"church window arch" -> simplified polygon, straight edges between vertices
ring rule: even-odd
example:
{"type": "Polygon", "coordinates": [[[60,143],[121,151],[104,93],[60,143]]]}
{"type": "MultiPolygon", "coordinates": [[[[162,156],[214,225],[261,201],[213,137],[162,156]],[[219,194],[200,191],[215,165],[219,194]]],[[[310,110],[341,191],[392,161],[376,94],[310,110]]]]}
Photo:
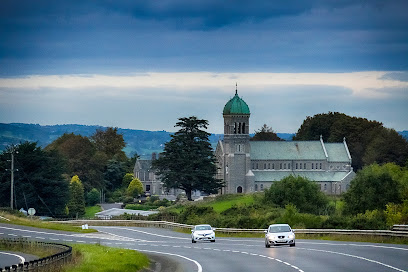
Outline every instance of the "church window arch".
{"type": "Polygon", "coordinates": [[[243,192],[243,188],[240,186],[238,186],[237,189],[237,193],[242,193],[243,192]]]}

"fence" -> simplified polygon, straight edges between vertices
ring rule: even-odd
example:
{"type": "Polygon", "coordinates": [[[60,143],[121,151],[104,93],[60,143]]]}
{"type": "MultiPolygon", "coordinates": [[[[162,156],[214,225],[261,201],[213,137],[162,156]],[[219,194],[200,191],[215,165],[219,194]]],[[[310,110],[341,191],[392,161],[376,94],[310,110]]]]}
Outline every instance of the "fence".
{"type": "MultiPolygon", "coordinates": [[[[173,222],[163,221],[132,220],[74,220],[72,221],[68,221],[58,222],[61,223],[79,225],[86,224],[96,226],[126,226],[149,227],[155,227],[173,229],[177,228],[182,229],[191,229],[194,225],[182,224],[173,222]]],[[[393,230],[353,230],[331,229],[294,229],[294,233],[311,234],[329,234],[352,235],[364,235],[379,236],[402,237],[408,237],[408,227],[395,229],[394,230],[395,226],[404,226],[402,225],[394,225],[393,230]]],[[[216,232],[227,233],[263,233],[265,229],[249,229],[227,228],[216,228],[216,232]]]]}
{"type": "Polygon", "coordinates": [[[25,271],[36,272],[46,272],[59,271],[61,267],[70,262],[72,257],[72,248],[69,246],[61,244],[42,242],[34,241],[30,241],[23,239],[0,239],[0,244],[2,244],[9,248],[12,248],[17,246],[28,247],[36,247],[51,248],[60,252],[50,256],[31,261],[18,264],[10,266],[6,266],[5,268],[0,268],[0,272],[21,272],[25,271]]]}

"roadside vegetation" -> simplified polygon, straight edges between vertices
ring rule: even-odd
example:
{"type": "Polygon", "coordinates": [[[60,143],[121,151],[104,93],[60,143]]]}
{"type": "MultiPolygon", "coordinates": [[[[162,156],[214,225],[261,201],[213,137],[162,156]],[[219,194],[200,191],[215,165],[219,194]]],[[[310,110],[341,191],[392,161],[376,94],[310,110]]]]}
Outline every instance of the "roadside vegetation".
{"type": "Polygon", "coordinates": [[[375,164],[366,167],[357,173],[356,177],[351,183],[349,191],[341,196],[328,196],[322,193],[316,184],[301,177],[289,176],[280,181],[276,182],[268,189],[263,192],[243,195],[236,194],[230,195],[221,195],[213,198],[209,196],[206,200],[199,202],[180,203],[161,210],[160,214],[151,215],[150,219],[167,218],[173,217],[176,222],[194,225],[204,223],[208,223],[215,227],[254,229],[262,229],[273,223],[287,223],[296,229],[365,229],[380,230],[389,229],[395,224],[408,224],[408,168],[389,163],[382,166],[375,164]]]}
{"type": "Polygon", "coordinates": [[[63,272],[86,272],[90,271],[94,272],[111,271],[132,272],[141,270],[149,265],[149,260],[147,256],[134,250],[117,248],[108,247],[100,245],[86,245],[72,244],[73,252],[73,259],[72,263],[64,267],[63,272]]]}
{"type": "MultiPolygon", "coordinates": [[[[139,271],[149,265],[149,260],[147,256],[134,250],[108,247],[100,245],[89,245],[69,244],[72,248],[72,260],[59,271],[66,272],[77,271],[82,272],[89,271],[96,272],[115,271],[130,272],[139,271]]],[[[56,248],[42,246],[34,242],[30,243],[16,243],[12,245],[0,239],[0,250],[4,250],[29,254],[42,258],[58,253],[60,250],[56,248]]]]}
{"type": "Polygon", "coordinates": [[[85,207],[85,213],[84,218],[86,218],[93,219],[95,216],[95,214],[103,210],[102,209],[99,205],[94,205],[96,206],[89,206],[85,207]]]}
{"type": "Polygon", "coordinates": [[[16,211],[15,213],[16,215],[3,211],[0,211],[0,222],[3,223],[19,225],[27,226],[31,227],[49,229],[53,230],[66,231],[83,233],[87,233],[98,232],[93,229],[87,229],[83,230],[80,226],[74,226],[66,224],[62,224],[41,220],[37,217],[33,217],[32,219],[21,214],[19,215],[16,211]],[[2,217],[10,220],[9,221],[1,218],[2,217]]]}

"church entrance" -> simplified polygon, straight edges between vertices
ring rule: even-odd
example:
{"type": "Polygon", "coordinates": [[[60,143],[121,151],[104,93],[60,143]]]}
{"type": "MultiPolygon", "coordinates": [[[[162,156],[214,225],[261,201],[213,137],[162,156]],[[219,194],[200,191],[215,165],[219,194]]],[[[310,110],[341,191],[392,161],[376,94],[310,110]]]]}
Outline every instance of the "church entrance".
{"type": "Polygon", "coordinates": [[[237,188],[237,193],[242,193],[242,188],[243,187],[239,186],[237,188]]]}

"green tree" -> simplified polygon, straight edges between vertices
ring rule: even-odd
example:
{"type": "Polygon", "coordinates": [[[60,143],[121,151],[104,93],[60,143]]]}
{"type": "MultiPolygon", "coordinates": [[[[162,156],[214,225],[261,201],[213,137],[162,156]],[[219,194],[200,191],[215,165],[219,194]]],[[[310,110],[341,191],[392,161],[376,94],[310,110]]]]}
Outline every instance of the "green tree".
{"type": "Polygon", "coordinates": [[[46,147],[46,150],[56,150],[63,156],[66,162],[66,174],[70,177],[77,175],[80,177],[84,185],[85,190],[89,191],[93,188],[102,188],[105,186],[103,176],[104,168],[107,162],[107,156],[103,153],[97,151],[95,145],[86,137],[80,135],[76,135],[72,133],[69,134],[65,133],[46,147]]]}
{"type": "Polygon", "coordinates": [[[118,128],[109,127],[104,131],[101,129],[97,129],[95,133],[90,137],[92,142],[94,143],[98,151],[100,151],[107,155],[108,158],[111,159],[116,155],[123,159],[127,157],[123,151],[123,149],[126,145],[126,144],[123,138],[123,135],[118,133],[118,128]]]}
{"type": "Polygon", "coordinates": [[[256,131],[255,130],[255,135],[249,140],[253,141],[282,141],[284,140],[279,137],[278,137],[271,127],[268,127],[265,123],[260,130],[256,131]]]}
{"type": "Polygon", "coordinates": [[[96,205],[99,201],[100,199],[100,195],[99,191],[95,188],[94,188],[89,192],[87,194],[87,201],[88,205],[92,206],[96,205]]]}
{"type": "Polygon", "coordinates": [[[364,168],[358,172],[355,178],[351,181],[349,190],[344,195],[345,204],[344,209],[345,212],[351,214],[364,213],[368,210],[385,210],[388,203],[395,203],[397,204],[401,203],[401,196],[399,192],[401,187],[401,185],[386,167],[382,167],[377,164],[373,164],[364,168]]]}
{"type": "Polygon", "coordinates": [[[184,190],[188,199],[192,200],[191,195],[193,190],[199,190],[208,193],[215,193],[224,186],[223,182],[215,178],[216,170],[215,157],[208,138],[211,135],[202,129],[207,129],[208,121],[199,119],[194,116],[186,118],[179,118],[180,121],[176,123],[175,127],[181,127],[173,136],[171,140],[165,144],[164,151],[159,158],[153,162],[153,166],[157,173],[160,177],[166,188],[178,188],[184,190]]]}
{"type": "Polygon", "coordinates": [[[77,175],[76,175],[72,177],[69,187],[69,192],[70,196],[68,204],[69,214],[74,217],[79,216],[83,216],[85,213],[85,205],[84,190],[83,185],[81,181],[77,175]]]}
{"type": "MultiPolygon", "coordinates": [[[[25,142],[18,145],[14,157],[15,168],[19,170],[14,175],[14,197],[15,195],[14,208],[18,209],[23,208],[27,209],[32,207],[36,209],[38,215],[58,216],[64,214],[65,206],[68,200],[68,184],[62,175],[64,172],[64,162],[61,156],[57,152],[44,150],[35,143],[31,142],[25,142]]],[[[0,154],[0,206],[10,206],[10,172],[5,170],[10,168],[10,146],[0,154]]]]}
{"type": "Polygon", "coordinates": [[[303,177],[290,175],[279,181],[274,182],[269,189],[266,189],[264,195],[264,202],[277,204],[282,208],[289,204],[295,205],[300,212],[307,213],[312,213],[316,214],[321,213],[325,210],[329,202],[327,197],[324,193],[320,191],[319,186],[314,182],[303,177]]]}
{"type": "Polygon", "coordinates": [[[126,172],[126,162],[124,162],[115,158],[112,159],[108,161],[104,175],[105,183],[108,189],[112,191],[122,186],[122,181],[124,176],[126,172]]]}
{"type": "Polygon", "coordinates": [[[122,186],[126,188],[129,186],[130,182],[134,179],[134,175],[131,173],[126,173],[123,178],[122,181],[122,186]]]}
{"type": "Polygon", "coordinates": [[[127,189],[127,194],[132,197],[138,197],[143,191],[143,186],[140,180],[136,178],[134,178],[130,183],[127,189]]]}
{"type": "Polygon", "coordinates": [[[382,123],[375,121],[370,121],[366,119],[348,116],[342,113],[334,112],[330,112],[326,114],[318,114],[312,117],[308,116],[299,129],[293,139],[296,140],[318,140],[322,134],[324,140],[330,142],[341,142],[345,136],[351,154],[353,159],[352,163],[353,169],[362,169],[363,166],[368,165],[374,162],[380,163],[393,162],[401,166],[405,164],[408,158],[408,142],[394,130],[383,127],[382,123]]]}

